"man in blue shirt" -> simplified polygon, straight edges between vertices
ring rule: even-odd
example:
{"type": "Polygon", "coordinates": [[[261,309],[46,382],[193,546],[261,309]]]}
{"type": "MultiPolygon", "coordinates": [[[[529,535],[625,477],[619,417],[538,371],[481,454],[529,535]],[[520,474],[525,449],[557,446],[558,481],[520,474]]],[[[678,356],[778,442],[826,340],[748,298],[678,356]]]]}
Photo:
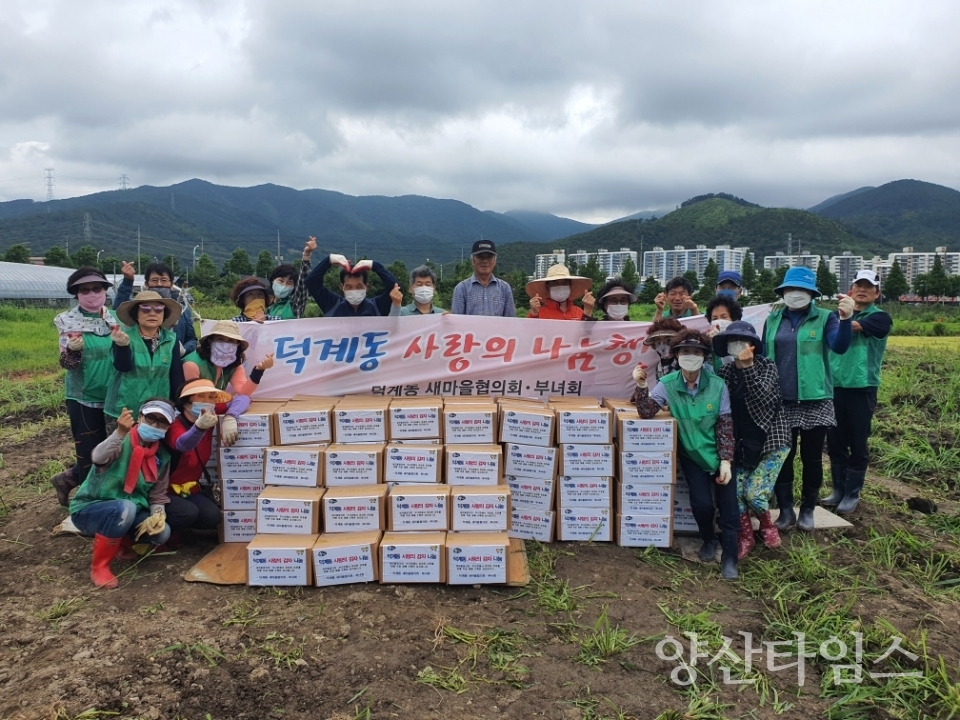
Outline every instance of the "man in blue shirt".
{"type": "Polygon", "coordinates": [[[454,291],[451,312],[457,314],[508,317],[516,317],[515,304],[510,284],[493,276],[497,256],[495,244],[488,240],[479,240],[473,244],[471,258],[474,274],[457,285],[454,291]]]}
{"type": "Polygon", "coordinates": [[[306,288],[319,306],[325,317],[399,316],[402,299],[402,292],[396,279],[379,261],[361,260],[351,267],[345,256],[337,254],[332,254],[320,262],[311,272],[306,280],[306,288]],[[340,285],[342,296],[331,291],[324,286],[324,277],[333,264],[340,267],[340,285]],[[371,299],[367,298],[368,274],[371,270],[378,275],[385,289],[381,294],[371,299]]]}

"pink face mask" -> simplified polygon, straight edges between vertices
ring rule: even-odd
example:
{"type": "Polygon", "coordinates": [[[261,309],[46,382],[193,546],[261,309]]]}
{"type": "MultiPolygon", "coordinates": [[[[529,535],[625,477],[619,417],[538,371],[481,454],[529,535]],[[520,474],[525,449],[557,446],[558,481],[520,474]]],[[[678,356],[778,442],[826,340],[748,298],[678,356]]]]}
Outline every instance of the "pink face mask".
{"type": "Polygon", "coordinates": [[[100,311],[104,304],[106,299],[106,290],[101,290],[96,292],[82,293],[78,295],[78,304],[83,311],[90,313],[94,313],[100,311]]]}

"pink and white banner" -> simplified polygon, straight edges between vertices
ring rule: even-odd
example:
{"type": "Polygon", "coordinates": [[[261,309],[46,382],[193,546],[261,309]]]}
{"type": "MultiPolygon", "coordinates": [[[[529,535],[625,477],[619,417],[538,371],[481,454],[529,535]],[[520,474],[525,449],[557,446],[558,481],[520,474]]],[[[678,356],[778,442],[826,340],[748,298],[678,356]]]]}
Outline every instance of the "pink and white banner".
{"type": "MultiPolygon", "coordinates": [[[[632,368],[641,360],[652,365],[657,359],[654,351],[641,345],[651,323],[635,322],[584,322],[447,315],[365,318],[324,318],[240,324],[241,333],[250,343],[246,366],[248,372],[269,353],[275,353],[275,366],[266,372],[254,397],[284,398],[300,394],[336,396],[351,394],[373,394],[393,396],[459,396],[474,395],[511,396],[544,399],[551,395],[628,398],[633,391],[632,368]]],[[[770,305],[745,307],[744,316],[760,333],[770,305]]],[[[703,315],[683,320],[683,324],[706,330],[707,322],[703,315]]],[[[203,332],[208,332],[216,321],[204,321],[203,332]]]]}

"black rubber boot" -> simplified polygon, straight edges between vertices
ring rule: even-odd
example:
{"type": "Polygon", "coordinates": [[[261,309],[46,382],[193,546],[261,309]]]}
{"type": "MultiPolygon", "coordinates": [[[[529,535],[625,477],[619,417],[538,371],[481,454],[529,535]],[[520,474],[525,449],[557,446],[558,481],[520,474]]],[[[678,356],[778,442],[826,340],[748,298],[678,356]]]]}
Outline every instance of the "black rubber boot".
{"type": "Polygon", "coordinates": [[[848,470],[846,476],[845,493],[843,498],[836,508],[835,512],[839,515],[845,515],[854,512],[858,505],[860,493],[863,487],[865,480],[865,471],[858,471],[848,470]]]}
{"type": "Polygon", "coordinates": [[[715,562],[716,552],[718,546],[718,542],[715,538],[714,540],[704,542],[698,554],[699,559],[703,562],[715,562]]]}
{"type": "Polygon", "coordinates": [[[721,558],[721,574],[724,580],[734,580],[738,579],[738,539],[737,535],[724,533],[721,538],[722,553],[721,558]]]}
{"type": "Polygon", "coordinates": [[[777,500],[779,511],[779,515],[774,524],[781,533],[793,527],[796,522],[796,516],[793,505],[793,492],[792,485],[786,484],[778,484],[774,486],[774,493],[777,500]]]}
{"type": "Polygon", "coordinates": [[[831,464],[832,490],[831,494],[820,501],[823,506],[828,507],[837,506],[844,499],[848,473],[845,466],[831,464]]]}
{"type": "Polygon", "coordinates": [[[800,510],[796,525],[799,530],[806,532],[811,532],[815,529],[814,512],[818,499],[819,492],[815,491],[805,493],[801,500],[800,510]]]}

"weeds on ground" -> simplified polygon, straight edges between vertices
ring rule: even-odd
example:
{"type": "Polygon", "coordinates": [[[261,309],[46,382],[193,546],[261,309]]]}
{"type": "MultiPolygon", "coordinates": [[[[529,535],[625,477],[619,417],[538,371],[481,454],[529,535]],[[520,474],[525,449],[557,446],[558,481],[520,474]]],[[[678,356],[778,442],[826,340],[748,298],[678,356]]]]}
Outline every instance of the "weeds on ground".
{"type": "Polygon", "coordinates": [[[644,641],[635,634],[630,634],[619,626],[611,626],[607,612],[608,608],[604,606],[592,630],[577,640],[580,648],[576,658],[577,662],[596,668],[601,664],[605,663],[611,658],[644,641]]]}
{"type": "Polygon", "coordinates": [[[226,656],[214,647],[207,645],[200,641],[191,644],[183,643],[176,643],[165,647],[157,651],[153,656],[158,656],[170,652],[181,652],[186,655],[189,660],[193,661],[195,655],[203,659],[211,667],[215,667],[218,660],[226,660],[226,656]]]}
{"type": "Polygon", "coordinates": [[[68,599],[55,602],[50,607],[36,612],[36,616],[39,620],[54,623],[69,616],[84,606],[89,598],[85,597],[74,597],[68,599]]]}
{"type": "Polygon", "coordinates": [[[635,715],[630,715],[608,698],[604,696],[592,695],[591,687],[587,686],[576,695],[575,699],[565,702],[581,711],[581,720],[638,720],[635,715]]]}
{"type": "Polygon", "coordinates": [[[471,678],[493,684],[504,683],[520,688],[530,670],[519,663],[521,659],[530,655],[524,650],[529,639],[518,632],[494,629],[473,633],[450,626],[445,618],[440,618],[434,636],[434,652],[447,642],[463,647],[465,651],[453,669],[462,677],[461,669],[468,671],[471,678]]]}
{"type": "Polygon", "coordinates": [[[276,666],[284,665],[289,669],[302,663],[304,645],[306,640],[305,636],[298,641],[295,637],[276,632],[270,632],[260,647],[268,656],[272,658],[276,666]]]}

